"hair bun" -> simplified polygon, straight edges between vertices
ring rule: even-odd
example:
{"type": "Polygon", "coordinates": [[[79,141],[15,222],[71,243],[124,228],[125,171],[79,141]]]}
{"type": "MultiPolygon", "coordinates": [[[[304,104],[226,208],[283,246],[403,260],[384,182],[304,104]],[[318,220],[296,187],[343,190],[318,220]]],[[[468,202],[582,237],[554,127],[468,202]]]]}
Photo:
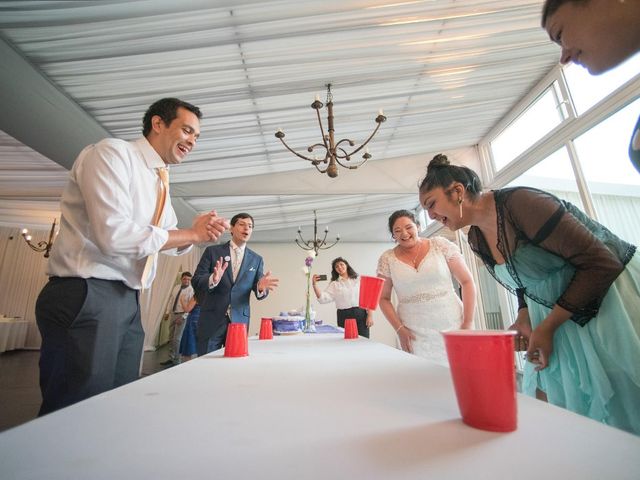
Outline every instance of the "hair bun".
{"type": "Polygon", "coordinates": [[[430,170],[434,168],[449,166],[450,164],[449,160],[445,154],[440,153],[435,155],[428,165],[427,170],[430,170]]]}

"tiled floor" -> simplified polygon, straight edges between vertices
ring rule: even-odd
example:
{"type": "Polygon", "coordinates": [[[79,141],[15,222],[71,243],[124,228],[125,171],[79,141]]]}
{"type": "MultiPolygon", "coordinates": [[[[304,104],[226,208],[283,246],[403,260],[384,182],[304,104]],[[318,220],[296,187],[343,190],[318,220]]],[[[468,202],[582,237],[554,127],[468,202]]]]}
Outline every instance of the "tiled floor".
{"type": "MultiPolygon", "coordinates": [[[[38,384],[39,378],[39,351],[22,350],[4,352],[0,354],[0,432],[36,418],[41,402],[41,397],[38,384]]],[[[164,370],[160,363],[168,358],[168,349],[165,345],[158,350],[144,353],[142,375],[146,376],[164,370]]]]}

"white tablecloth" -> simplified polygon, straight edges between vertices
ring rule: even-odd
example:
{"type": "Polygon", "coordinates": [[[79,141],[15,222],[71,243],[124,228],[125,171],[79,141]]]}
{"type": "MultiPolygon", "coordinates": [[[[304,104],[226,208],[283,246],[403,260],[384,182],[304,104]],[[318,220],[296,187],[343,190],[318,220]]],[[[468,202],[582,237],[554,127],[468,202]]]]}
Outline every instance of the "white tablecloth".
{"type": "Polygon", "coordinates": [[[392,479],[638,479],[640,460],[640,438],[535,400],[519,395],[519,429],[507,435],[472,429],[461,422],[448,370],[406,353],[363,339],[346,341],[338,334],[276,337],[273,341],[250,340],[250,357],[225,359],[220,351],[154,375],[0,434],[0,478],[15,479],[193,479],[392,479]]]}
{"type": "Polygon", "coordinates": [[[0,352],[17,349],[26,347],[25,346],[28,329],[28,321],[17,318],[4,317],[0,317],[0,352]]]}

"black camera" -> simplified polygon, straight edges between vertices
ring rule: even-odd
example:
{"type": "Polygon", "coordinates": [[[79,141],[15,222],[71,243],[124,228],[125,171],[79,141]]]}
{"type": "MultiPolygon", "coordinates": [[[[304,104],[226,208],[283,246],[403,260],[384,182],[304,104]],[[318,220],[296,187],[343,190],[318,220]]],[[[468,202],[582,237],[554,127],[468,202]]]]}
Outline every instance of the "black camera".
{"type": "Polygon", "coordinates": [[[321,274],[323,275],[318,275],[317,281],[326,281],[327,279],[327,275],[325,274],[321,274]]]}

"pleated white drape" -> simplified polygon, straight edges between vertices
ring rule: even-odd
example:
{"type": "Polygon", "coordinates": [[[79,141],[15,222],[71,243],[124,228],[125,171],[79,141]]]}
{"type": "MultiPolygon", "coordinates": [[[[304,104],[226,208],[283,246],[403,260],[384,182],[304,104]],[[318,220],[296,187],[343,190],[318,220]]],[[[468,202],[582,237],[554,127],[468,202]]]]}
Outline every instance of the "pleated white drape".
{"type": "MultiPolygon", "coordinates": [[[[49,279],[45,274],[47,260],[43,254],[32,251],[26,244],[20,234],[20,230],[15,228],[0,228],[0,313],[12,317],[20,317],[30,322],[26,343],[26,348],[39,349],[41,341],[35,319],[35,302],[40,291],[49,279]]],[[[145,333],[145,349],[155,349],[159,329],[170,291],[182,271],[187,270],[193,273],[203,250],[195,246],[189,253],[181,256],[159,255],[158,273],[151,289],[143,291],[140,298],[142,322],[145,333]]],[[[35,243],[48,238],[48,232],[34,230],[31,234],[35,243]]]]}

